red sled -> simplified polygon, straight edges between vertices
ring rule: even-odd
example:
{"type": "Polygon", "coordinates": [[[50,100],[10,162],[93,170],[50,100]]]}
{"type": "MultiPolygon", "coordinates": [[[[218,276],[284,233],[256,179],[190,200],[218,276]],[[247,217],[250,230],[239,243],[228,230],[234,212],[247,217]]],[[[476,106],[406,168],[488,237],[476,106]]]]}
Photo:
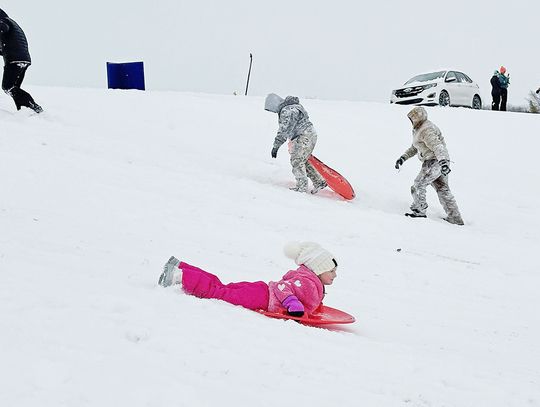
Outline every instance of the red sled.
{"type": "Polygon", "coordinates": [[[317,158],[312,155],[308,159],[308,161],[321,175],[327,183],[329,188],[347,200],[351,200],[355,197],[355,193],[352,187],[348,181],[340,174],[335,170],[325,164],[317,158]]]}
{"type": "Polygon", "coordinates": [[[259,313],[272,318],[295,320],[302,324],[310,326],[314,326],[336,324],[349,324],[355,322],[355,318],[351,315],[340,310],[321,304],[312,314],[308,315],[306,314],[301,317],[297,317],[289,315],[284,311],[280,312],[271,312],[263,310],[258,310],[259,313]]]}

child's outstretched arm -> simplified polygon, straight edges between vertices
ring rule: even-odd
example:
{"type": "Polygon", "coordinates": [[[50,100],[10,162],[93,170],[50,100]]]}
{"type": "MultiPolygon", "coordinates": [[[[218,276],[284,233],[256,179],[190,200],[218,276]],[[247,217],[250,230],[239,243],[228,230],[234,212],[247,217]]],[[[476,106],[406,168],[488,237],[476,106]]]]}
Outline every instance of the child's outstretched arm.
{"type": "Polygon", "coordinates": [[[418,151],[417,150],[414,146],[411,145],[402,155],[401,157],[403,157],[405,161],[413,157],[417,154],[418,151]]]}

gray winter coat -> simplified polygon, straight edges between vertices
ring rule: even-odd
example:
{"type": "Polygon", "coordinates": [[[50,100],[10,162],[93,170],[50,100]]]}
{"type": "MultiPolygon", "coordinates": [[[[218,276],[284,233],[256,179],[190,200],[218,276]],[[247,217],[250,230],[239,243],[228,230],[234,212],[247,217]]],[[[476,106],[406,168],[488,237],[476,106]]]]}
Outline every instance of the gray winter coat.
{"type": "Polygon", "coordinates": [[[287,139],[294,140],[306,131],[314,131],[313,126],[305,109],[299,103],[299,98],[292,96],[287,96],[283,102],[278,106],[279,128],[274,143],[274,148],[279,148],[287,139]]]}
{"type": "Polygon", "coordinates": [[[427,119],[427,111],[422,107],[415,107],[407,114],[413,125],[413,139],[412,146],[405,151],[402,156],[405,160],[411,158],[417,154],[421,162],[434,159],[439,160],[450,160],[444,139],[441,132],[437,126],[427,119]]]}

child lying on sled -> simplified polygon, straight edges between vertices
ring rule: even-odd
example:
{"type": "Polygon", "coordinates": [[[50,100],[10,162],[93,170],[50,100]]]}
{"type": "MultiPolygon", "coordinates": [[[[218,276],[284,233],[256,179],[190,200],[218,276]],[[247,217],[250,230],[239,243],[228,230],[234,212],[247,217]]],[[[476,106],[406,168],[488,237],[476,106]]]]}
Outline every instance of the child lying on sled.
{"type": "Polygon", "coordinates": [[[180,283],[186,293],[202,298],[218,299],[253,310],[264,310],[272,312],[280,312],[284,310],[290,315],[298,317],[312,313],[321,303],[325,294],[324,285],[331,285],[336,277],[337,262],[331,254],[316,243],[308,242],[293,242],[287,244],[284,248],[285,255],[294,260],[299,267],[295,270],[288,271],[280,281],[266,283],[262,281],[223,284],[218,277],[201,269],[183,262],[172,256],[165,265],[158,284],[165,287],[180,283]]]}

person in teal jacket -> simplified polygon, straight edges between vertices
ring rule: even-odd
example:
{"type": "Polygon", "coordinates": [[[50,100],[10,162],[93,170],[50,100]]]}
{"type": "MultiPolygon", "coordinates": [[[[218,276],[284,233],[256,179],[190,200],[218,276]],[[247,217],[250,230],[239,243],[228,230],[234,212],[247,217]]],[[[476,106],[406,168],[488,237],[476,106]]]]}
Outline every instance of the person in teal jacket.
{"type": "Polygon", "coordinates": [[[497,75],[499,80],[501,91],[501,99],[500,110],[503,111],[507,111],[506,107],[508,92],[508,87],[510,83],[510,78],[505,67],[501,66],[497,75]]]}

